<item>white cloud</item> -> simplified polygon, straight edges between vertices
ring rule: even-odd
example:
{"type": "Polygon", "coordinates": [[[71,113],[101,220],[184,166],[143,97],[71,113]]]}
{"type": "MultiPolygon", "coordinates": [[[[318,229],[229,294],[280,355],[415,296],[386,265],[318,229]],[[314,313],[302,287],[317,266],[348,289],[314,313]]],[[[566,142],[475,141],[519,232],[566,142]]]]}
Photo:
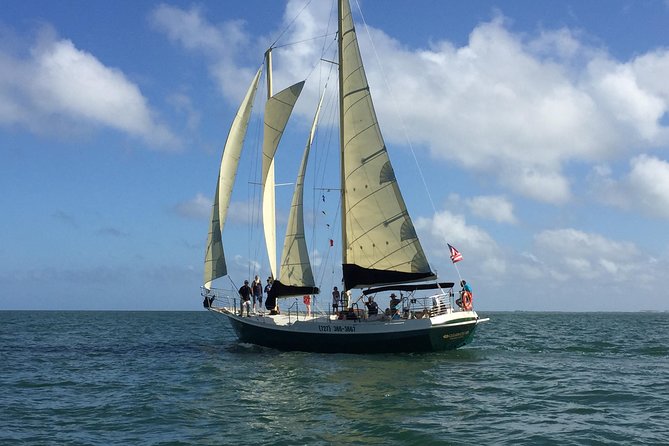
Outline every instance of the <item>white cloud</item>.
{"type": "MultiPolygon", "coordinates": [[[[602,49],[590,46],[568,29],[547,31],[535,36],[514,34],[507,28],[504,18],[498,17],[473,29],[466,46],[458,47],[447,41],[436,41],[430,48],[409,49],[379,30],[370,28],[375,48],[370,47],[362,25],[358,26],[361,46],[377,109],[386,137],[389,141],[405,143],[405,131],[413,143],[425,144],[435,158],[454,161],[470,169],[493,175],[509,190],[539,201],[561,204],[571,199],[569,177],[562,171],[568,162],[603,162],[627,153],[669,143],[669,130],[661,124],[669,109],[669,94],[666,79],[669,75],[669,50],[660,50],[640,56],[630,61],[616,61],[602,49]],[[383,74],[376,64],[375,51],[383,62],[383,74]],[[396,116],[396,104],[402,104],[401,120],[396,116]],[[391,85],[392,96],[385,91],[386,78],[391,85]]],[[[249,51],[261,52],[258,42],[245,35],[243,27],[236,21],[214,26],[204,18],[201,10],[161,7],[153,14],[163,30],[186,47],[225,55],[226,64],[212,62],[212,70],[227,97],[239,97],[254,68],[245,69],[241,58],[249,51]],[[228,41],[237,43],[236,52],[227,45],[228,41]]],[[[274,75],[278,89],[310,73],[324,43],[319,40],[311,40],[300,45],[283,48],[274,57],[274,75]]],[[[298,18],[285,37],[285,41],[300,41],[319,34],[329,19],[329,9],[315,1],[298,18]]],[[[314,86],[308,84],[295,111],[310,119],[312,114],[305,109],[316,100],[314,86]]],[[[284,17],[285,22],[294,17],[303,2],[289,2],[284,17]]]]}
{"type": "Polygon", "coordinates": [[[38,133],[50,132],[75,133],[98,127],[107,127],[144,140],[154,147],[172,148],[178,145],[178,140],[167,127],[159,122],[138,87],[127,79],[120,70],[106,66],[93,55],[77,48],[71,40],[56,38],[50,29],[45,29],[27,56],[16,57],[4,49],[0,49],[0,62],[3,67],[0,82],[0,124],[13,126],[19,125],[38,133]]]}
{"type": "Polygon", "coordinates": [[[605,166],[596,166],[591,174],[590,178],[592,193],[595,198],[604,203],[624,209],[631,209],[640,211],[647,215],[665,219],[669,219],[669,162],[647,155],[640,155],[630,160],[630,170],[625,176],[618,180],[614,179],[611,169],[605,166]]]}
{"type": "Polygon", "coordinates": [[[187,10],[165,4],[161,4],[152,11],[149,18],[152,25],[157,29],[166,33],[171,40],[177,42],[187,49],[200,51],[207,55],[219,57],[228,56],[235,53],[237,49],[247,45],[250,40],[248,34],[244,29],[242,21],[233,20],[220,24],[214,25],[208,22],[205,16],[205,12],[200,7],[194,6],[187,10]]]}
{"type": "Polygon", "coordinates": [[[669,163],[658,158],[642,155],[635,158],[631,161],[631,170],[627,179],[633,199],[633,202],[647,213],[669,219],[669,163]]]}
{"type": "Polygon", "coordinates": [[[241,99],[249,83],[258,67],[245,67],[242,62],[234,59],[243,58],[250,53],[254,54],[253,60],[257,61],[264,50],[254,46],[253,40],[244,28],[244,22],[237,20],[233,20],[220,24],[213,25],[205,18],[205,11],[198,7],[193,7],[187,10],[168,5],[162,4],[151,12],[149,19],[154,28],[166,34],[170,40],[177,43],[187,50],[196,51],[204,55],[209,59],[210,65],[209,69],[212,77],[217,80],[223,94],[229,99],[236,102],[241,99]]]}
{"type": "Polygon", "coordinates": [[[184,202],[177,203],[174,207],[174,211],[179,215],[186,218],[199,219],[209,219],[211,215],[212,200],[206,197],[199,192],[195,197],[184,202]]]}
{"type": "Polygon", "coordinates": [[[513,211],[513,205],[505,196],[479,196],[467,200],[466,203],[472,213],[480,217],[493,220],[502,223],[509,223],[513,224],[517,222],[516,218],[513,211]]]}
{"type": "Polygon", "coordinates": [[[560,278],[565,281],[570,280],[581,280],[594,281],[587,285],[626,282],[631,281],[638,282],[650,260],[644,257],[636,246],[630,242],[613,241],[595,233],[587,233],[576,229],[568,228],[564,229],[542,231],[534,237],[534,251],[535,259],[539,259],[546,276],[556,279],[560,278]]]}
{"type": "Polygon", "coordinates": [[[423,247],[427,252],[428,259],[439,259],[443,260],[448,259],[450,254],[447,247],[447,243],[454,245],[472,265],[486,274],[500,275],[506,270],[506,263],[496,242],[487,232],[475,226],[467,225],[466,221],[464,216],[454,214],[448,211],[440,211],[431,218],[420,217],[415,220],[415,226],[418,233],[423,247]]]}

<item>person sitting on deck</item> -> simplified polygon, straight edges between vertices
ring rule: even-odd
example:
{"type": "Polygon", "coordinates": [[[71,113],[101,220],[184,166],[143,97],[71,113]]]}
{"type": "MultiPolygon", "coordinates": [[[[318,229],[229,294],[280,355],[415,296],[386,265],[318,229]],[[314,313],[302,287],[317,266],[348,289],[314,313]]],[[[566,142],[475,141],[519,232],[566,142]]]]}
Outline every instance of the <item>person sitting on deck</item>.
{"type": "Polygon", "coordinates": [[[460,298],[456,300],[456,304],[464,311],[472,311],[472,301],[473,299],[472,290],[465,280],[461,280],[460,284],[462,288],[460,292],[460,298]]]}
{"type": "Polygon", "coordinates": [[[349,320],[357,320],[358,318],[354,308],[350,306],[346,314],[346,319],[349,320]]]}
{"type": "Polygon", "coordinates": [[[395,293],[391,293],[390,298],[390,306],[391,314],[394,314],[394,310],[396,310],[398,305],[402,302],[402,299],[398,299],[395,293]]]}

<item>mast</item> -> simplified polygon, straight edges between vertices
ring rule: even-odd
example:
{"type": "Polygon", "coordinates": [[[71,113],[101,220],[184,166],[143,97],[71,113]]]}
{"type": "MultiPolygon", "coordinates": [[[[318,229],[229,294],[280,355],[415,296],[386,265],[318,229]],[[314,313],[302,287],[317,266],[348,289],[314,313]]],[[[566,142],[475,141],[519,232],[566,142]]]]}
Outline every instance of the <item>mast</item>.
{"type": "Polygon", "coordinates": [[[338,31],[337,35],[338,49],[338,82],[339,92],[338,96],[339,100],[339,129],[340,151],[340,177],[341,229],[341,238],[342,262],[346,257],[347,242],[346,233],[346,216],[344,211],[345,207],[345,200],[346,196],[344,162],[345,155],[344,144],[344,106],[343,93],[344,89],[343,72],[343,0],[338,0],[338,31]]]}
{"type": "MultiPolygon", "coordinates": [[[[275,173],[274,160],[272,157],[266,176],[266,180],[269,185],[267,189],[263,189],[263,224],[266,243],[266,247],[269,259],[270,274],[273,279],[277,277],[278,273],[276,266],[276,226],[275,203],[275,173]]],[[[270,47],[265,54],[267,70],[266,83],[267,81],[267,101],[271,99],[273,90],[272,61],[272,48],[270,47]]]]}
{"type": "Polygon", "coordinates": [[[272,48],[270,48],[265,52],[265,57],[267,69],[267,99],[271,98],[272,94],[272,53],[271,55],[272,48]]]}

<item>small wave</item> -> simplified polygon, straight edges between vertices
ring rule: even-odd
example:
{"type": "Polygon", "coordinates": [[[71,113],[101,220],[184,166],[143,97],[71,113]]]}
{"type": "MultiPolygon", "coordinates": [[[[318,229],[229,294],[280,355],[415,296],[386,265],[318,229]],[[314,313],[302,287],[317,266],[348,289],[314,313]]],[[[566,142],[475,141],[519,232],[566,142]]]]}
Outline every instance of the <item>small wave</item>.
{"type": "Polygon", "coordinates": [[[640,355],[656,357],[665,357],[669,356],[669,347],[665,346],[647,346],[649,347],[644,347],[634,350],[634,352],[640,355]]]}

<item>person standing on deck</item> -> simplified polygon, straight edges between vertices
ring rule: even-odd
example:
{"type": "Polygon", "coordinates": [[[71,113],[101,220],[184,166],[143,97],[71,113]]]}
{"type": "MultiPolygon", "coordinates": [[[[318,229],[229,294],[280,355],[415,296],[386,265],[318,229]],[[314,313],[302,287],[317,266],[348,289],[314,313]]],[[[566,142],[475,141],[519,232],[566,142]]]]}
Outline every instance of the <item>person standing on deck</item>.
{"type": "Polygon", "coordinates": [[[265,294],[268,294],[272,286],[272,280],[271,276],[267,278],[267,282],[265,287],[264,290],[265,294]]]}
{"type": "Polygon", "coordinates": [[[258,275],[256,275],[251,287],[253,296],[253,308],[254,314],[256,311],[256,302],[258,305],[258,310],[262,310],[263,287],[260,280],[258,275]]]}
{"type": "Polygon", "coordinates": [[[307,314],[307,318],[311,316],[311,296],[309,295],[304,295],[303,298],[303,302],[305,305],[307,314]]]}
{"type": "Polygon", "coordinates": [[[378,315],[379,310],[378,305],[374,300],[374,296],[368,296],[368,301],[364,303],[367,308],[368,312],[368,317],[371,319],[375,319],[378,315]]]}
{"type": "Polygon", "coordinates": [[[333,314],[337,314],[338,310],[341,296],[339,291],[337,287],[335,286],[332,292],[332,302],[333,314]]]}
{"type": "Polygon", "coordinates": [[[250,303],[252,291],[250,286],[248,280],[245,280],[243,286],[239,289],[239,293],[241,300],[240,312],[240,316],[243,316],[244,308],[246,308],[247,316],[250,316],[250,303]]]}

